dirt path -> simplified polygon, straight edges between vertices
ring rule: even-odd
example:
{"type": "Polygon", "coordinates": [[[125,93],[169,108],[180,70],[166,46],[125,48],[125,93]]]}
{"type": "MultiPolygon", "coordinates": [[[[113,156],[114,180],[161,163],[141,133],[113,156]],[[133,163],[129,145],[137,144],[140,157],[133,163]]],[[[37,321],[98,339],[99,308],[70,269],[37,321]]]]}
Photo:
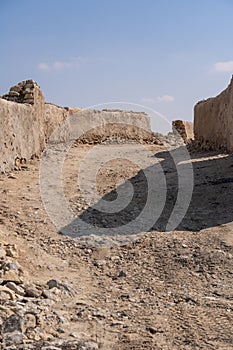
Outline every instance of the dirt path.
{"type": "MultiPolygon", "coordinates": [[[[92,347],[107,350],[120,349],[176,349],[233,349],[233,318],[232,259],[233,255],[232,240],[233,221],[231,208],[232,164],[232,156],[209,154],[192,155],[195,175],[194,180],[194,195],[187,214],[179,227],[179,231],[161,232],[156,228],[150,232],[144,233],[127,240],[125,235],[112,239],[110,244],[92,244],[98,242],[87,234],[79,240],[57,234],[57,229],[50,220],[40,196],[39,162],[35,161],[24,169],[0,176],[1,205],[0,220],[0,236],[2,241],[17,245],[19,253],[18,260],[25,274],[25,279],[37,283],[45,283],[52,278],[71,285],[74,294],[55,301],[51,308],[59,317],[67,320],[60,326],[47,326],[47,341],[53,342],[63,339],[72,343],[69,348],[78,349],[76,342],[80,340],[92,341],[92,347]]],[[[110,201],[114,200],[116,186],[124,184],[125,180],[134,178],[138,189],[135,201],[138,211],[143,200],[143,178],[137,177],[139,166],[131,163],[136,155],[148,168],[164,161],[164,149],[160,146],[151,146],[144,151],[131,144],[124,148],[123,154],[127,160],[119,161],[122,155],[117,145],[103,145],[99,147],[98,154],[92,153],[81,174],[86,180],[85,194],[92,193],[92,167],[102,163],[101,156],[114,155],[114,160],[102,164],[102,168],[98,170],[97,193],[101,196],[109,196],[110,201]],[[161,157],[152,157],[157,152],[161,157]]],[[[91,147],[80,145],[71,149],[66,159],[64,169],[64,192],[75,215],[89,215],[88,206],[81,191],[77,187],[77,173],[81,159],[86,159],[91,147]]],[[[174,164],[167,162],[166,167],[169,198],[174,196],[173,186],[176,179],[174,164]]],[[[166,202],[166,213],[170,213],[170,202],[166,202]]],[[[129,220],[129,211],[121,220],[129,220]]],[[[101,222],[102,226],[108,227],[108,222],[101,222]]],[[[43,338],[39,337],[37,343],[38,347],[43,338]]],[[[91,214],[91,219],[95,221],[95,215],[91,214]]]]}

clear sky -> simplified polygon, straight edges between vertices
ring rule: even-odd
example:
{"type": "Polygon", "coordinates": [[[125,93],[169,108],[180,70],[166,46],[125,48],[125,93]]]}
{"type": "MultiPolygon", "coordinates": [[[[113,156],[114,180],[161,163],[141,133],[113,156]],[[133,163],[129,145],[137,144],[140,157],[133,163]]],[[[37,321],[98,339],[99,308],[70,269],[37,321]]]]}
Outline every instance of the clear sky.
{"type": "MultiPolygon", "coordinates": [[[[36,80],[41,87],[47,101],[65,106],[88,107],[97,104],[122,101],[128,103],[140,104],[162,113],[170,120],[179,118],[192,121],[194,104],[201,99],[216,95],[227,86],[233,73],[233,0],[77,0],[41,0],[37,1],[27,0],[0,0],[0,29],[1,35],[0,74],[0,95],[6,93],[10,86],[29,78],[36,80]]],[[[153,121],[152,126],[159,131],[159,126],[153,121]]]]}

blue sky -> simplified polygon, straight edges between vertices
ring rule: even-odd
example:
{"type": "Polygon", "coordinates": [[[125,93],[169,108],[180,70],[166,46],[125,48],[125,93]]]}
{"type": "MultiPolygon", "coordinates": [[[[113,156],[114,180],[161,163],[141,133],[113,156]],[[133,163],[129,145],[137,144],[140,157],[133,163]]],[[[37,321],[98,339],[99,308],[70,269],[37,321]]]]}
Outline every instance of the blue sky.
{"type": "MultiPolygon", "coordinates": [[[[1,41],[0,70],[1,74],[0,95],[8,91],[9,87],[22,80],[31,78],[37,81],[41,87],[47,101],[66,106],[87,107],[97,104],[124,101],[126,108],[143,109],[126,103],[139,104],[157,111],[170,120],[179,118],[192,121],[194,104],[201,99],[216,95],[227,86],[233,73],[233,42],[232,38],[233,28],[233,0],[227,0],[116,0],[42,0],[38,1],[20,0],[0,0],[0,21],[1,41]]],[[[152,121],[153,128],[159,131],[163,131],[159,122],[152,121]]]]}

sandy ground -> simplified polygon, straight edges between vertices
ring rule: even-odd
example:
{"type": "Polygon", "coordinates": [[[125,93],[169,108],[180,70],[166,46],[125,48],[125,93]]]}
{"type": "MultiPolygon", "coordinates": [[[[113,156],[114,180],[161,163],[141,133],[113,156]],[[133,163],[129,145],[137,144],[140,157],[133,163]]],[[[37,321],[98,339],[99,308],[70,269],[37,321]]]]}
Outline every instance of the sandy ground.
{"type": "MultiPolygon", "coordinates": [[[[233,246],[232,156],[227,154],[205,153],[191,153],[191,161],[194,171],[194,188],[192,197],[187,213],[175,231],[165,231],[167,221],[176,202],[178,191],[177,167],[167,150],[160,146],[147,146],[146,150],[131,143],[125,147],[121,145],[100,145],[96,153],[91,146],[81,145],[71,148],[65,160],[63,172],[64,181],[63,186],[67,202],[75,215],[97,227],[109,230],[109,237],[90,236],[87,228],[84,229],[79,238],[72,238],[58,233],[59,229],[52,222],[41,199],[40,188],[39,161],[35,161],[18,171],[0,176],[1,205],[0,216],[0,236],[2,241],[16,244],[19,251],[18,259],[28,279],[34,282],[46,283],[51,278],[69,282],[76,292],[75,296],[65,298],[54,303],[53,309],[69,321],[61,329],[47,329],[51,339],[91,339],[97,343],[99,349],[109,350],[150,349],[172,350],[207,349],[233,349],[233,305],[232,268],[233,246]],[[143,175],[140,171],[141,160],[145,161],[144,166],[149,172],[160,168],[165,175],[167,193],[161,215],[148,232],[137,232],[137,226],[134,235],[125,235],[122,226],[133,220],[143,208],[148,192],[143,175]],[[94,168],[98,168],[96,185],[97,203],[102,197],[110,203],[118,197],[115,189],[121,190],[129,178],[135,194],[131,205],[117,215],[100,214],[86,203],[85,194],[91,196],[93,191],[92,177],[94,168]],[[112,234],[112,227],[119,228],[119,236],[112,234]],[[83,175],[84,189],[78,188],[83,175]],[[106,154],[113,156],[106,163],[106,154]],[[84,168],[80,172],[80,164],[84,168]],[[140,164],[135,164],[136,158],[140,164]]],[[[72,229],[76,234],[78,229],[72,222],[66,225],[66,230],[72,229]]],[[[156,193],[161,200],[159,186],[156,193]]],[[[63,216],[64,208],[61,207],[60,216],[63,216]]],[[[185,168],[189,163],[179,165],[185,168]]]]}

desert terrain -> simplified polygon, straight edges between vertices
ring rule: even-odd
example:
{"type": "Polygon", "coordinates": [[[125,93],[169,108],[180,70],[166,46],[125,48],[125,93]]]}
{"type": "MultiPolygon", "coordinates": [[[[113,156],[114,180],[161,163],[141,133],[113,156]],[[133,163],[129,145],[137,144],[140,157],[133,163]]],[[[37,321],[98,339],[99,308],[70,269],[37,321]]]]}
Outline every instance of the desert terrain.
{"type": "Polygon", "coordinates": [[[146,150],[150,155],[147,169],[160,166],[165,176],[167,192],[162,213],[150,229],[132,234],[122,233],[122,226],[138,215],[143,208],[148,192],[142,168],[133,162],[135,155],[144,159],[143,150],[133,143],[119,144],[107,143],[98,146],[99,158],[93,157],[87,169],[86,180],[88,185],[88,173],[101,158],[101,154],[113,154],[112,160],[102,164],[97,174],[96,185],[100,197],[111,203],[117,196],[117,190],[129,181],[133,187],[135,195],[131,205],[113,216],[99,213],[88,205],[78,186],[77,174],[80,165],[92,149],[92,145],[75,144],[67,153],[63,169],[63,186],[67,201],[74,214],[86,222],[108,229],[110,234],[103,237],[91,235],[86,231],[73,238],[61,233],[52,221],[41,198],[40,183],[40,160],[36,159],[17,167],[11,172],[0,175],[0,238],[1,242],[0,251],[1,274],[0,279],[0,320],[2,349],[40,349],[44,350],[69,349],[92,350],[96,349],[111,350],[174,350],[212,349],[227,350],[233,349],[233,290],[232,283],[233,231],[232,190],[233,183],[232,168],[232,155],[227,153],[200,151],[190,148],[190,160],[185,163],[193,166],[193,188],[191,201],[186,214],[175,230],[167,232],[166,224],[176,202],[178,185],[177,166],[167,148],[161,145],[146,145],[146,150]],[[119,228],[119,235],[111,234],[111,227],[119,228]],[[124,146],[124,153],[115,155],[124,146]],[[127,160],[123,157],[126,148],[127,160]]]}

